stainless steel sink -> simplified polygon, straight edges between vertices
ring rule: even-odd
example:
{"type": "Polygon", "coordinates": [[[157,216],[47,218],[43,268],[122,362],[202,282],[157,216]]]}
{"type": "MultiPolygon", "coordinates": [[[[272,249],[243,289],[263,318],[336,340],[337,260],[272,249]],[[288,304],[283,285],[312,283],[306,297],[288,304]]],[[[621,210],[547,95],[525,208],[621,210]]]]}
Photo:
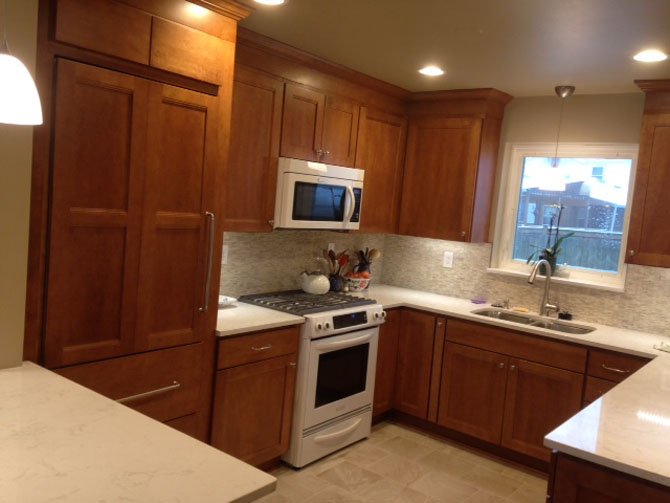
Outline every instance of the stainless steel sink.
{"type": "Polygon", "coordinates": [[[508,321],[514,323],[542,328],[559,332],[574,334],[584,334],[592,332],[596,328],[588,326],[559,321],[551,320],[532,315],[492,308],[486,308],[472,311],[473,314],[508,321]]]}

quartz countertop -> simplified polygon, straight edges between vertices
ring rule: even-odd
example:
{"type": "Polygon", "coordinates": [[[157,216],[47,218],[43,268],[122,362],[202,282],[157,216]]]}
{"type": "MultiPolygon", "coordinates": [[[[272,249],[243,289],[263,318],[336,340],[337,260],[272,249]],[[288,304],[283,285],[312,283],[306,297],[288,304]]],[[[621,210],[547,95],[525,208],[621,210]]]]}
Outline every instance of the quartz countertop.
{"type": "Polygon", "coordinates": [[[276,484],[275,478],[207,445],[36,365],[26,362],[21,366],[0,371],[0,502],[25,503],[55,501],[196,502],[248,502],[271,492],[276,484]]]}
{"type": "Polygon", "coordinates": [[[302,316],[298,316],[241,302],[235,302],[219,309],[218,314],[216,333],[218,337],[225,337],[254,331],[265,330],[300,324],[304,324],[305,320],[302,316]]]}

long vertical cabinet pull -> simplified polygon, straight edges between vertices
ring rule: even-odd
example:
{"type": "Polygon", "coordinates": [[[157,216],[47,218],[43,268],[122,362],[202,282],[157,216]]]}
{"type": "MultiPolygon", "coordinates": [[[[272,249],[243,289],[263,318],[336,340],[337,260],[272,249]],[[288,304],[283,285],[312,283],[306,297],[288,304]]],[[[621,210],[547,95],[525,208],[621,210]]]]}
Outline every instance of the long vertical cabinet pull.
{"type": "Polygon", "coordinates": [[[211,212],[205,212],[205,218],[207,219],[208,243],[207,268],[205,285],[204,290],[204,299],[203,306],[199,308],[199,312],[203,313],[207,311],[209,306],[209,302],[213,261],[215,225],[215,215],[211,212]]]}

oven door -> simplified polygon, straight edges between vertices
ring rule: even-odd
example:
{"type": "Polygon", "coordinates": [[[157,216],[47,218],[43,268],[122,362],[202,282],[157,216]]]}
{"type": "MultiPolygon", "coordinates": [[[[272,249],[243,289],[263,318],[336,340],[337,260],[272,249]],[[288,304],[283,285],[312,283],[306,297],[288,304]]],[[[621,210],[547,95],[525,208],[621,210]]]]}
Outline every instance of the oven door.
{"type": "Polygon", "coordinates": [[[278,194],[277,201],[278,206],[275,217],[275,227],[288,228],[355,230],[359,229],[360,216],[363,187],[362,181],[335,178],[294,173],[284,173],[283,179],[279,185],[284,193],[278,194]]]}
{"type": "Polygon", "coordinates": [[[367,329],[311,341],[309,351],[306,394],[304,405],[304,430],[350,412],[372,404],[374,388],[378,338],[378,327],[367,329]]]}

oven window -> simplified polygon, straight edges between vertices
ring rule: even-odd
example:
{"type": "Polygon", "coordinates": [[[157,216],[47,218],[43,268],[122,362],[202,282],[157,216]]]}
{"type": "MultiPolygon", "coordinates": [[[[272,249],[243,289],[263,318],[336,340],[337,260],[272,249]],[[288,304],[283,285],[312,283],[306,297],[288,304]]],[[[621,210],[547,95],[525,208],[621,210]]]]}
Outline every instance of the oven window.
{"type": "Polygon", "coordinates": [[[315,403],[316,408],[359,393],[365,391],[367,375],[369,344],[363,344],[348,348],[324,353],[319,356],[318,372],[315,403]]]}

